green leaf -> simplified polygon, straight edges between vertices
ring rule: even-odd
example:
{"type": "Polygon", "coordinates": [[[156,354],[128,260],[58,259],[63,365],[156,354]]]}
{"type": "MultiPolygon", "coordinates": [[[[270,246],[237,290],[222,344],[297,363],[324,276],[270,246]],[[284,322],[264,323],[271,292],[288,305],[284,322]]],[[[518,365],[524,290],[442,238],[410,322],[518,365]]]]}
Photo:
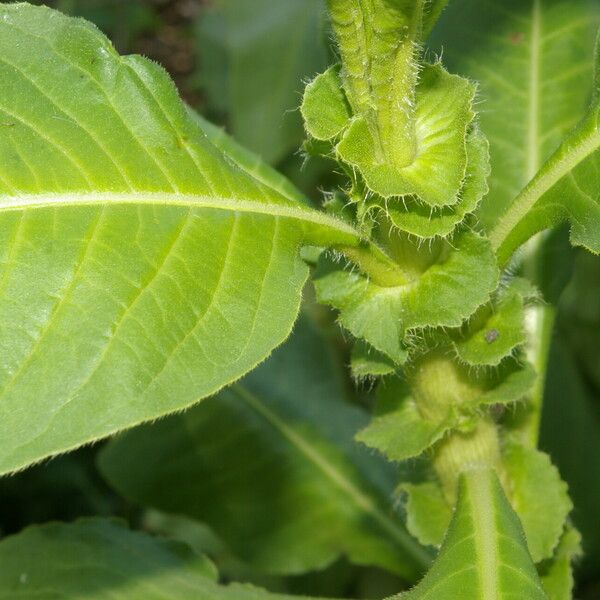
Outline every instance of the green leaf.
{"type": "MultiPolygon", "coordinates": [[[[518,196],[503,215],[489,236],[502,263],[506,262],[518,247],[537,232],[563,221],[569,221],[571,225],[571,242],[577,246],[582,246],[594,253],[600,253],[600,204],[598,172],[600,168],[600,76],[596,83],[597,92],[586,117],[565,139],[558,149],[542,167],[533,179],[518,196]]],[[[600,43],[597,51],[600,64],[600,43]]]]}
{"type": "Polygon", "coordinates": [[[452,510],[443,494],[441,487],[437,482],[429,481],[422,483],[415,484],[409,483],[402,483],[398,490],[406,494],[405,508],[407,516],[407,527],[411,534],[417,538],[424,545],[440,546],[452,517],[452,510]]]}
{"type": "Polygon", "coordinates": [[[569,344],[581,365],[582,370],[596,389],[600,391],[600,348],[598,341],[600,330],[600,258],[586,253],[579,252],[574,264],[574,272],[572,281],[561,299],[561,327],[569,344]]]}
{"type": "Polygon", "coordinates": [[[482,407],[497,405],[506,405],[520,401],[527,395],[536,379],[536,373],[527,365],[522,367],[515,362],[508,362],[497,369],[475,373],[459,365],[452,365],[450,372],[438,371],[441,385],[453,389],[453,385],[459,390],[434,409],[421,405],[410,394],[410,387],[399,377],[390,377],[383,380],[379,387],[375,415],[369,425],[356,435],[357,440],[383,453],[391,461],[401,461],[418,456],[441,440],[448,431],[465,426],[468,430],[473,422],[473,417],[479,413],[482,407]]]}
{"type": "Polygon", "coordinates": [[[398,363],[404,362],[406,353],[403,343],[407,330],[435,326],[456,327],[489,298],[497,283],[497,274],[495,261],[487,240],[471,232],[461,232],[453,239],[452,246],[444,245],[441,250],[431,250],[425,247],[418,249],[423,256],[439,260],[404,285],[387,287],[377,284],[356,270],[352,271],[335,263],[323,261],[313,278],[319,301],[339,309],[339,322],[356,337],[365,339],[369,344],[398,363]]]}
{"type": "MultiPolygon", "coordinates": [[[[562,534],[568,513],[572,510],[572,504],[569,498],[566,484],[562,481],[558,472],[544,453],[509,440],[504,446],[502,453],[502,466],[512,506],[519,517],[524,529],[528,548],[534,562],[538,563],[553,556],[562,534]]],[[[399,489],[407,494],[406,508],[408,529],[421,543],[437,546],[441,543],[451,518],[451,507],[444,496],[439,483],[427,481],[423,483],[411,484],[402,484],[399,489]]]]}
{"type": "Polygon", "coordinates": [[[297,255],[301,244],[354,243],[351,228],[290,198],[256,178],[215,147],[183,105],[165,71],[140,56],[120,57],[96,27],[42,7],[3,4],[0,10],[0,108],[2,123],[0,130],[0,353],[0,473],[22,468],[32,462],[192,404],[253,368],[287,337],[296,317],[307,268],[297,255]]]}
{"type": "Polygon", "coordinates": [[[503,451],[503,461],[510,483],[510,496],[512,504],[520,518],[525,532],[530,553],[535,563],[551,557],[561,537],[567,517],[573,506],[568,494],[567,485],[561,480],[559,472],[552,464],[548,456],[540,451],[514,443],[508,442],[503,451]]]}
{"type": "Polygon", "coordinates": [[[445,7],[448,3],[448,0],[429,0],[425,5],[423,31],[424,29],[424,37],[430,33],[445,7]]]}
{"type": "Polygon", "coordinates": [[[486,405],[505,404],[503,405],[514,403],[523,400],[530,391],[536,380],[537,374],[534,369],[530,364],[520,365],[517,361],[511,360],[507,360],[499,367],[495,373],[485,372],[480,377],[480,384],[484,387],[483,392],[474,400],[469,404],[474,407],[486,405]]]}
{"type": "Polygon", "coordinates": [[[298,573],[326,566],[344,553],[352,562],[382,566],[414,581],[428,561],[428,555],[411,539],[390,504],[394,475],[387,464],[353,442],[353,434],[367,423],[367,415],[346,403],[342,384],[321,339],[305,322],[270,360],[239,383],[193,409],[150,426],[139,428],[116,439],[101,454],[100,467],[110,483],[129,499],[177,514],[184,514],[208,523],[238,556],[260,570],[272,573],[298,573]]]}
{"type": "Polygon", "coordinates": [[[212,143],[240,167],[255,179],[278,192],[290,200],[310,205],[309,201],[303,195],[289,180],[265,162],[256,154],[242,146],[226,133],[224,129],[212,124],[199,114],[188,107],[189,113],[212,143]]]}
{"type": "Polygon", "coordinates": [[[587,575],[594,576],[600,567],[600,521],[597,516],[600,503],[600,480],[589,474],[600,472],[600,413],[598,409],[598,392],[589,385],[589,380],[583,372],[575,354],[570,350],[565,341],[566,333],[561,329],[570,327],[570,322],[563,323],[564,316],[560,314],[558,335],[554,336],[549,359],[540,432],[540,447],[551,455],[561,474],[568,483],[571,497],[576,508],[573,513],[574,524],[582,532],[584,553],[580,570],[587,575]]]}
{"type": "Polygon", "coordinates": [[[527,551],[526,541],[518,518],[506,498],[495,474],[487,470],[474,470],[466,473],[460,478],[458,504],[438,558],[422,581],[411,591],[393,598],[405,600],[457,600],[490,600],[514,598],[526,598],[530,600],[547,600],[535,568],[527,551]]]}
{"type": "Polygon", "coordinates": [[[250,3],[241,3],[236,0],[218,0],[202,10],[197,28],[201,83],[206,91],[210,107],[227,115],[232,134],[242,143],[271,163],[281,160],[301,145],[303,134],[301,120],[297,110],[304,81],[323,69],[327,63],[327,42],[325,34],[323,0],[317,0],[255,0],[250,3]]]}
{"type": "Polygon", "coordinates": [[[299,597],[272,594],[251,586],[235,584],[226,586],[217,584],[214,566],[206,559],[195,554],[185,545],[151,537],[146,534],[131,531],[116,521],[97,519],[84,519],[71,524],[54,523],[28,528],[21,533],[4,539],[0,544],[0,597],[9,600],[25,599],[56,600],[102,599],[123,600],[186,600],[193,598],[208,600],[303,600],[299,597]]]}
{"type": "Polygon", "coordinates": [[[549,600],[572,600],[573,594],[574,582],[572,564],[574,559],[580,557],[582,553],[581,544],[581,536],[577,530],[568,525],[563,535],[552,559],[545,564],[539,569],[541,578],[542,584],[548,596],[549,600]]]}
{"type": "Polygon", "coordinates": [[[430,47],[442,53],[447,67],[478,82],[480,86],[479,94],[484,106],[479,118],[480,125],[490,142],[492,173],[490,181],[490,192],[480,205],[479,216],[486,228],[491,229],[513,200],[557,147],[565,135],[580,119],[589,100],[593,63],[592,49],[597,28],[600,24],[600,5],[594,0],[503,0],[499,2],[482,2],[478,0],[452,0],[444,12],[430,40],[430,47]]]}
{"type": "Polygon", "coordinates": [[[414,399],[410,397],[408,385],[398,377],[385,379],[379,386],[378,393],[377,405],[374,417],[368,426],[357,434],[356,439],[364,444],[381,452],[390,460],[399,461],[418,456],[440,439],[452,427],[456,424],[457,419],[450,407],[446,418],[437,422],[424,418],[419,411],[414,399]]]}

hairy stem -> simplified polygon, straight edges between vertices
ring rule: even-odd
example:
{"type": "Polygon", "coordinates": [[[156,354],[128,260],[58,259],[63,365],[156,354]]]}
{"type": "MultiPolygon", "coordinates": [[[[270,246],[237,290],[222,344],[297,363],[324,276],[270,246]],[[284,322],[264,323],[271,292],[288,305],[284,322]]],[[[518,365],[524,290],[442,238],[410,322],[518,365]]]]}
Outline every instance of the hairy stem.
{"type": "MultiPolygon", "coordinates": [[[[461,472],[474,467],[485,467],[499,469],[501,463],[499,438],[496,424],[487,416],[480,419],[466,431],[456,430],[449,434],[435,449],[432,464],[441,484],[444,494],[451,505],[456,502],[457,485],[461,472]]],[[[409,378],[416,403],[423,417],[433,421],[443,420],[448,413],[462,404],[471,400],[477,395],[477,390],[463,370],[458,367],[451,357],[441,352],[433,352],[417,363],[409,378]]]]}
{"type": "Polygon", "coordinates": [[[401,167],[411,164],[416,156],[416,135],[414,115],[415,91],[418,73],[417,58],[422,30],[424,0],[419,0],[401,5],[382,0],[328,0],[329,9],[343,64],[342,74],[345,90],[355,116],[363,118],[366,122],[376,147],[377,158],[380,163],[388,162],[401,167]]]}
{"type": "Polygon", "coordinates": [[[436,449],[433,461],[433,466],[442,486],[443,491],[446,498],[452,506],[456,503],[457,487],[460,474],[469,469],[483,467],[499,469],[501,465],[500,445],[497,427],[490,418],[480,419],[473,430],[465,433],[458,431],[454,432],[444,439],[436,449]]]}

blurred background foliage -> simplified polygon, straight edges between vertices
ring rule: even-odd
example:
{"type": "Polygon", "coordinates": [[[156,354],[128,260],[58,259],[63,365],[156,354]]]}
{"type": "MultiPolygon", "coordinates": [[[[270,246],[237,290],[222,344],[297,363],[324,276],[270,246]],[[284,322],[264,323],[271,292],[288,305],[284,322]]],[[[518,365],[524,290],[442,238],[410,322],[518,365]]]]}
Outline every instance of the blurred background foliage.
{"type": "MultiPolygon", "coordinates": [[[[323,192],[334,188],[336,176],[325,161],[306,161],[301,151],[303,132],[298,109],[304,84],[334,59],[322,0],[56,0],[43,3],[93,22],[108,35],[121,53],[141,53],[165,66],[188,103],[290,177],[316,204],[322,202],[323,192]]],[[[550,454],[570,486],[575,508],[572,518],[583,534],[586,557],[579,563],[577,599],[600,599],[600,343],[600,258],[570,248],[564,230],[551,235],[547,245],[547,269],[544,275],[560,308],[551,351],[540,446],[550,454]]],[[[320,571],[294,576],[267,576],[244,565],[204,523],[145,509],[122,498],[105,483],[96,466],[96,454],[105,445],[101,442],[0,480],[0,538],[31,524],[54,520],[68,520],[87,515],[115,515],[126,518],[133,526],[178,537],[212,556],[225,576],[259,583],[273,590],[336,597],[381,598],[398,590],[403,584],[396,576],[374,568],[357,567],[342,559],[320,571]]],[[[347,373],[348,347],[328,312],[312,303],[308,291],[305,312],[321,327],[345,377],[348,403],[368,406],[372,398],[368,386],[356,386],[347,373]]]]}

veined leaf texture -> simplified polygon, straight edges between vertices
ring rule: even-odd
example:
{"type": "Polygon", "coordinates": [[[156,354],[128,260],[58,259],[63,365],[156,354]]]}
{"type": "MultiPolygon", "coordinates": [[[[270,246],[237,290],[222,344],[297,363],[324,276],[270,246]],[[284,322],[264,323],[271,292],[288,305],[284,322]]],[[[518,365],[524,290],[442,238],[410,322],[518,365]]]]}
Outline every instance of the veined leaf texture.
{"type": "Polygon", "coordinates": [[[96,27],[42,7],[17,4],[0,8],[0,113],[0,355],[0,472],[14,471],[40,459],[187,406],[243,375],[287,337],[295,320],[308,270],[297,254],[302,244],[356,243],[357,237],[350,227],[308,207],[262,169],[220,151],[214,131],[206,135],[198,121],[191,117],[164,70],[140,56],[120,57],[96,27]]]}

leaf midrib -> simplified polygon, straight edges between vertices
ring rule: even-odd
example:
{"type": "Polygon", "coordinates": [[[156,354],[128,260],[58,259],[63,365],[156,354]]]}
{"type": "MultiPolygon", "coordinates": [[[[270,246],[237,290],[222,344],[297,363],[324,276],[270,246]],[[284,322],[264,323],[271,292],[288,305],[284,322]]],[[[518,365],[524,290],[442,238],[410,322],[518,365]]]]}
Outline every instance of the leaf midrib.
{"type": "Polygon", "coordinates": [[[304,438],[291,428],[263,403],[259,397],[240,384],[235,384],[229,388],[234,393],[255,411],[268,421],[285,439],[303,455],[336,486],[347,494],[358,508],[372,517],[379,525],[385,531],[404,549],[412,556],[418,566],[425,570],[431,562],[431,558],[411,537],[383,512],[373,499],[369,497],[359,489],[341,472],[304,438]]]}
{"type": "Polygon", "coordinates": [[[476,549],[476,566],[481,588],[481,597],[487,600],[498,600],[499,590],[497,536],[496,531],[493,496],[491,488],[491,480],[485,471],[471,476],[470,501],[472,509],[472,515],[476,549]]]}
{"type": "Polygon", "coordinates": [[[527,181],[531,181],[539,169],[540,157],[539,122],[540,114],[540,68],[541,28],[541,13],[540,0],[533,0],[532,6],[531,23],[530,57],[529,80],[529,98],[527,132],[527,158],[526,173],[527,181]]]}
{"type": "Polygon", "coordinates": [[[287,218],[324,226],[359,239],[360,235],[354,228],[340,220],[321,212],[287,204],[269,203],[243,199],[233,199],[201,195],[154,192],[87,192],[86,191],[44,194],[26,194],[11,196],[0,196],[0,213],[49,208],[62,208],[93,205],[97,206],[118,205],[149,205],[167,207],[178,207],[208,209],[216,209],[240,213],[248,213],[287,218]]]}

